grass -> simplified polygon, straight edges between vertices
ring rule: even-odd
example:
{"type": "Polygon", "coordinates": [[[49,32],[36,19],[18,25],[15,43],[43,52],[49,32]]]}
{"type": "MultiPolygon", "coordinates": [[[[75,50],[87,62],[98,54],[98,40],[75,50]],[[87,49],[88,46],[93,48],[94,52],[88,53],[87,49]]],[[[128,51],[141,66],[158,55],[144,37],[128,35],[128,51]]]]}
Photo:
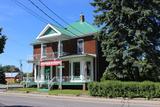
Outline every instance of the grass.
{"type": "Polygon", "coordinates": [[[70,95],[74,95],[78,96],[83,95],[88,95],[88,91],[78,90],[74,90],[69,89],[65,90],[52,90],[47,93],[50,95],[68,95],[66,94],[70,95]]]}
{"type": "Polygon", "coordinates": [[[29,93],[30,92],[37,92],[37,88],[16,88],[12,89],[8,89],[11,91],[16,91],[29,93]]]}
{"type": "MultiPolygon", "coordinates": [[[[73,95],[77,96],[84,95],[89,95],[89,92],[88,91],[78,90],[67,89],[61,90],[56,90],[58,89],[54,90],[56,89],[48,91],[48,94],[51,95],[73,95]]],[[[14,89],[10,89],[10,91],[24,92],[27,93],[38,92],[42,92],[43,94],[43,91],[38,90],[40,89],[34,88],[18,88],[14,89]]]]}

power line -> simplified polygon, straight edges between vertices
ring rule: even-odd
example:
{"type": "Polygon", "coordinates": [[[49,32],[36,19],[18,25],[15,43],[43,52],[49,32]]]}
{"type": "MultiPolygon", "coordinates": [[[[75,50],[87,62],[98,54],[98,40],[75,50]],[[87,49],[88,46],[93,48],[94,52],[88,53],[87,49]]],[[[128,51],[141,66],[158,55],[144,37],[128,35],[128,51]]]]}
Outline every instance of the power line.
{"type": "Polygon", "coordinates": [[[84,33],[80,31],[76,28],[72,26],[66,21],[52,10],[43,2],[41,0],[37,0],[45,7],[56,16],[66,24],[71,26],[70,27],[74,29],[79,32],[79,33],[84,34],[84,33]]]}
{"type": "Polygon", "coordinates": [[[29,2],[39,10],[44,14],[51,19],[56,23],[63,28],[63,25],[62,25],[57,21],[50,16],[39,7],[31,0],[28,0],[29,2]]]}
{"type": "Polygon", "coordinates": [[[70,32],[71,33],[76,36],[79,36],[75,34],[74,33],[67,29],[61,24],[50,16],[39,7],[31,0],[27,0],[40,11],[44,14],[49,18],[59,25],[60,26],[65,30],[70,32]]]}
{"type": "Polygon", "coordinates": [[[49,23],[51,22],[46,19],[42,17],[32,10],[30,9],[20,2],[16,0],[13,1],[17,4],[16,5],[20,7],[27,12],[41,21],[47,24],[49,21],[49,23]]]}

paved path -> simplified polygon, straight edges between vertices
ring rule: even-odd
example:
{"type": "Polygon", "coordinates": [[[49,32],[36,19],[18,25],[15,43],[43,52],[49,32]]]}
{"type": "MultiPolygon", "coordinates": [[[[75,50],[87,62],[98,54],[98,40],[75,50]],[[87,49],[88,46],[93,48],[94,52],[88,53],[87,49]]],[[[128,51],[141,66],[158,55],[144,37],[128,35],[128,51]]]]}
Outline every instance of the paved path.
{"type": "Polygon", "coordinates": [[[86,97],[78,97],[60,96],[50,96],[44,95],[30,94],[26,94],[8,93],[0,93],[0,107],[160,107],[160,101],[150,101],[136,100],[132,100],[126,101],[128,100],[114,99],[94,98],[86,97]]]}

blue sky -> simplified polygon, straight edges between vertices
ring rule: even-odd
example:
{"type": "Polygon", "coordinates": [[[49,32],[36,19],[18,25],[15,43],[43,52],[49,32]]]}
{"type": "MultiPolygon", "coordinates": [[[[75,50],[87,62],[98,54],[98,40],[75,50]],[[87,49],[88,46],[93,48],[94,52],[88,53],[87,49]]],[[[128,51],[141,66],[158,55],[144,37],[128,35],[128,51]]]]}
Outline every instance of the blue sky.
{"type": "MultiPolygon", "coordinates": [[[[22,60],[23,66],[23,71],[26,72],[31,72],[32,70],[32,64],[30,64],[26,63],[27,58],[32,55],[32,47],[30,43],[35,40],[35,39],[43,28],[47,25],[45,23],[31,15],[24,10],[15,4],[14,0],[1,0],[0,3],[0,27],[3,27],[3,34],[5,34],[6,35],[8,39],[6,44],[5,49],[3,54],[0,54],[0,64],[5,65],[14,65],[18,67],[19,67],[20,63],[19,60],[22,60]]],[[[93,23],[93,12],[94,8],[88,4],[93,1],[91,0],[42,0],[45,4],[60,16],[68,22],[71,23],[77,20],[79,20],[80,13],[84,14],[86,19],[89,23],[93,23]]],[[[37,10],[36,9],[33,5],[28,2],[28,0],[17,0],[22,3],[26,6],[39,14],[45,18],[49,20],[49,18],[48,18],[37,10]]],[[[45,9],[46,12],[55,19],[59,22],[65,26],[65,24],[61,22],[58,18],[45,9]]],[[[42,8],[42,5],[38,4],[38,0],[31,0],[33,1],[42,8]]],[[[51,20],[49,21],[54,23],[52,24],[56,24],[51,20]]]]}

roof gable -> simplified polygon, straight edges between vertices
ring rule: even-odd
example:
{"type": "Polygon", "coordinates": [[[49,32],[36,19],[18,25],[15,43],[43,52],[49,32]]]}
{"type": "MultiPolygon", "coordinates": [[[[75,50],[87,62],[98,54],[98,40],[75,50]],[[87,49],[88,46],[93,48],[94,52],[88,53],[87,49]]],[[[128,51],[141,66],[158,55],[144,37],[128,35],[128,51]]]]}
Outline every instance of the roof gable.
{"type": "Polygon", "coordinates": [[[57,33],[57,32],[50,27],[44,32],[43,36],[44,35],[47,35],[57,33]]]}
{"type": "Polygon", "coordinates": [[[42,32],[38,35],[37,40],[43,41],[41,40],[46,41],[56,41],[60,39],[62,40],[67,39],[75,38],[80,37],[89,36],[94,34],[99,31],[96,27],[91,24],[87,23],[89,22],[83,21],[84,22],[80,21],[77,21],[69,25],[65,28],[60,28],[62,27],[55,26],[51,24],[49,24],[41,31],[42,32]]]}
{"type": "Polygon", "coordinates": [[[59,31],[53,26],[49,24],[40,32],[40,33],[37,38],[38,39],[42,39],[48,37],[57,36],[61,35],[61,32],[59,31]]]}

